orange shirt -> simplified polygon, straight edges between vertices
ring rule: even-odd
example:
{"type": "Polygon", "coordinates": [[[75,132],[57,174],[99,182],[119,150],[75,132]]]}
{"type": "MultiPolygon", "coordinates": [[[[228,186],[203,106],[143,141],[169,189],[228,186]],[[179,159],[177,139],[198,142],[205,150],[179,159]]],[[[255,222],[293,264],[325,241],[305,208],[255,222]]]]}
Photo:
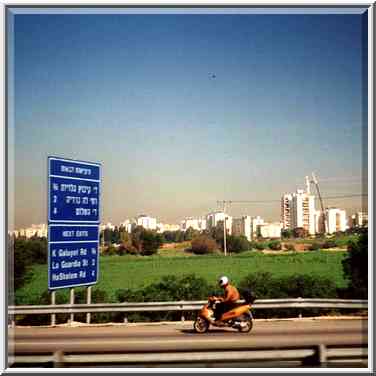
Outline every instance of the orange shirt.
{"type": "Polygon", "coordinates": [[[235,302],[240,299],[240,295],[237,289],[233,286],[229,284],[228,284],[225,289],[225,293],[224,295],[223,302],[235,302]]]}

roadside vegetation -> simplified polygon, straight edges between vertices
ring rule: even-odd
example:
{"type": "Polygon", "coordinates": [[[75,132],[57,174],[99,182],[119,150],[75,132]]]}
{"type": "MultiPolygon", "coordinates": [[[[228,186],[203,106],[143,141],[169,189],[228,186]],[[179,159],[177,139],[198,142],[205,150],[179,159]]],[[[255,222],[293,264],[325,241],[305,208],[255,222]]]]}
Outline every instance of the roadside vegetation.
{"type": "MultiPolygon", "coordinates": [[[[203,299],[217,290],[215,283],[218,277],[223,274],[228,275],[234,283],[242,289],[251,288],[259,299],[266,298],[302,297],[343,298],[367,299],[368,277],[368,240],[367,231],[357,234],[345,234],[329,239],[314,239],[305,252],[296,251],[297,239],[279,240],[262,240],[246,243],[242,237],[229,237],[229,254],[225,257],[222,252],[220,243],[209,234],[200,234],[192,239],[174,242],[163,242],[140,231],[136,241],[127,240],[138,252],[118,252],[119,247],[112,246],[116,250],[112,256],[107,252],[103,252],[100,257],[99,281],[93,288],[93,302],[152,301],[203,299]],[[157,251],[147,255],[152,248],[157,246],[157,251]],[[325,251],[325,247],[338,250],[334,252],[325,251]],[[343,248],[338,247],[337,239],[343,248]]],[[[14,304],[49,304],[49,295],[47,289],[47,254],[46,239],[33,238],[28,240],[24,239],[15,239],[13,243],[9,241],[9,254],[14,256],[15,266],[14,273],[10,273],[11,282],[15,285],[14,304]]],[[[140,317],[144,320],[174,317],[170,314],[148,314],[129,316],[134,319],[140,317]]],[[[68,302],[68,288],[56,291],[56,300],[59,305],[68,302]]],[[[85,287],[75,288],[76,303],[85,303],[85,287]]],[[[98,322],[109,320],[109,314],[93,315],[98,322]]],[[[39,320],[37,317],[31,318],[16,318],[21,323],[39,320]]],[[[265,318],[269,313],[258,310],[265,318]]],[[[63,323],[66,316],[60,315],[60,319],[63,323]]],[[[122,320],[119,315],[110,319],[122,320]]]]}

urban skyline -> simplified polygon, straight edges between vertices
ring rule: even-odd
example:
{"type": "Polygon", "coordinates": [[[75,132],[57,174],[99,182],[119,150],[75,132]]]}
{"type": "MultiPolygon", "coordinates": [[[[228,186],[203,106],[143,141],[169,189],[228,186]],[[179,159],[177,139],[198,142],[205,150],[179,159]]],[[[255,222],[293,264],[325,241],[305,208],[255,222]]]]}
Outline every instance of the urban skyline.
{"type": "MultiPolygon", "coordinates": [[[[97,15],[19,14],[14,17],[14,34],[9,42],[14,48],[14,75],[9,84],[14,86],[14,128],[10,129],[14,171],[10,167],[9,192],[14,192],[14,211],[10,213],[9,225],[18,228],[46,221],[47,191],[46,157],[52,155],[101,163],[103,169],[102,222],[113,221],[117,223],[141,213],[154,213],[165,222],[173,223],[182,217],[197,216],[218,209],[217,200],[279,201],[282,193],[294,191],[298,183],[304,186],[304,176],[314,171],[317,175],[324,198],[341,195],[354,196],[342,199],[327,199],[326,205],[340,207],[348,212],[365,211],[365,199],[360,196],[366,186],[366,150],[362,109],[367,90],[362,79],[365,55],[365,35],[360,14],[300,15],[224,14],[117,14],[97,15]]],[[[280,216],[280,204],[260,202],[241,207],[233,204],[230,209],[236,216],[255,213],[276,222],[280,216]]]]}

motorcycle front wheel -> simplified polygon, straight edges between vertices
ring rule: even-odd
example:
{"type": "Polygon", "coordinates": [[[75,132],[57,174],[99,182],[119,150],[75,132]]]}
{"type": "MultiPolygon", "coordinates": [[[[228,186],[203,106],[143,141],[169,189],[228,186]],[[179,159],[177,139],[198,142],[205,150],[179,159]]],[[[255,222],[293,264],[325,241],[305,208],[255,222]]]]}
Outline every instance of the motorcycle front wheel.
{"type": "Polygon", "coordinates": [[[198,333],[204,333],[208,331],[209,325],[208,321],[201,317],[197,317],[197,318],[194,323],[194,330],[198,333]]]}
{"type": "Polygon", "coordinates": [[[253,322],[251,317],[244,315],[243,314],[240,327],[237,329],[241,332],[246,333],[249,333],[253,326],[253,322]]]}

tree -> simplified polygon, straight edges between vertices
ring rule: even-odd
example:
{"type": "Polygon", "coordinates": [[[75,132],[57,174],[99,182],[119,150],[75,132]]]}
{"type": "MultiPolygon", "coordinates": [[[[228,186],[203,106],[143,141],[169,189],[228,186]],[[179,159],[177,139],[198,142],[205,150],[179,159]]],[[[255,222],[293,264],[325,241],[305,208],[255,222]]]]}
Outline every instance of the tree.
{"type": "Polygon", "coordinates": [[[158,250],[158,249],[162,244],[162,237],[161,235],[150,230],[144,230],[141,235],[142,240],[143,244],[141,252],[142,255],[150,255],[155,254],[158,250]]]}
{"type": "Polygon", "coordinates": [[[250,243],[245,236],[241,236],[229,235],[226,237],[227,243],[227,249],[231,252],[240,253],[248,250],[252,248],[251,247],[250,243]]]}
{"type": "Polygon", "coordinates": [[[281,237],[287,239],[292,238],[293,236],[293,230],[291,229],[282,229],[281,232],[281,237]]]}
{"type": "Polygon", "coordinates": [[[184,239],[185,241],[189,241],[200,234],[198,230],[196,230],[191,227],[190,227],[185,231],[184,235],[184,239]]]}
{"type": "Polygon", "coordinates": [[[205,235],[201,235],[192,240],[191,251],[196,254],[204,254],[213,253],[218,247],[216,241],[212,238],[205,235]]]}
{"type": "Polygon", "coordinates": [[[132,238],[132,245],[137,249],[139,254],[144,255],[151,255],[157,252],[158,248],[163,244],[163,240],[162,235],[155,232],[151,230],[146,230],[141,226],[137,226],[132,232],[131,236],[132,238]]]}
{"type": "Polygon", "coordinates": [[[348,290],[351,295],[357,298],[367,299],[368,295],[368,231],[359,236],[358,240],[349,242],[348,249],[348,255],[342,262],[342,264],[345,276],[349,279],[350,284],[348,290]]]}
{"type": "Polygon", "coordinates": [[[282,248],[281,242],[278,240],[274,240],[270,241],[268,245],[269,247],[269,249],[274,250],[281,250],[282,248]]]}
{"type": "Polygon", "coordinates": [[[119,230],[117,226],[116,225],[114,229],[111,233],[111,242],[114,244],[118,244],[120,241],[120,235],[119,230]]]}
{"type": "Polygon", "coordinates": [[[112,238],[112,230],[108,228],[105,228],[103,232],[104,243],[107,245],[111,244],[112,238]]]}
{"type": "Polygon", "coordinates": [[[304,238],[308,236],[308,231],[305,229],[301,227],[296,227],[298,228],[294,228],[293,232],[293,236],[296,238],[304,238]]]}
{"type": "MultiPolygon", "coordinates": [[[[211,229],[210,235],[220,246],[223,252],[224,248],[224,225],[223,221],[218,221],[218,222],[215,227],[211,229]]],[[[227,245],[227,239],[229,235],[227,233],[226,238],[226,247],[227,245]]]]}

